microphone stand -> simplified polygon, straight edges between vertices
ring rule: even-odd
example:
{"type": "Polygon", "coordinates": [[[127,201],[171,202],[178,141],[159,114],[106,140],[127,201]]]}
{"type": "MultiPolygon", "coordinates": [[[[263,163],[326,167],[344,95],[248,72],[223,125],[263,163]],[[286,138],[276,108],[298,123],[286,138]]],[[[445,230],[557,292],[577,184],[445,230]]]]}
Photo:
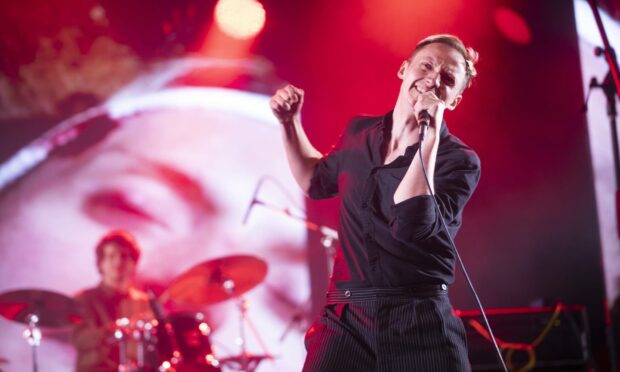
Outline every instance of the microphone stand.
{"type": "MultiPolygon", "coordinates": [[[[327,226],[321,225],[309,220],[305,217],[291,213],[289,209],[274,205],[263,201],[258,198],[258,192],[265,180],[270,177],[265,176],[259,180],[254,190],[252,198],[244,214],[242,222],[244,226],[247,222],[254,206],[259,205],[286,217],[300,222],[304,224],[307,230],[317,232],[321,234],[320,242],[327,251],[327,267],[332,269],[337,246],[334,242],[338,240],[338,232],[334,229],[327,226]]],[[[296,324],[300,324],[304,322],[306,315],[307,307],[311,300],[309,299],[297,309],[292,316],[283,333],[280,337],[280,343],[285,339],[290,330],[294,328],[296,324]]]]}
{"type": "MultiPolygon", "coordinates": [[[[599,84],[594,78],[590,87],[602,89],[607,99],[607,112],[611,126],[613,153],[616,183],[616,193],[615,191],[616,205],[617,231],[620,235],[620,162],[617,125],[616,121],[617,113],[616,104],[615,100],[617,95],[620,99],[620,72],[615,53],[610,44],[601,19],[597,6],[596,0],[587,0],[591,8],[600,34],[603,42],[603,48],[597,48],[595,52],[597,56],[604,55],[609,67],[609,70],[603,82],[599,84]]],[[[610,354],[610,361],[612,370],[617,371],[617,362],[615,352],[615,345],[613,333],[613,320],[608,322],[606,331],[608,340],[608,346],[610,354]]],[[[609,314],[605,314],[608,319],[612,319],[609,314]]]]}
{"type": "Polygon", "coordinates": [[[607,113],[610,122],[615,175],[616,179],[616,204],[617,230],[620,234],[620,147],[618,143],[618,133],[616,120],[617,114],[616,102],[615,98],[620,93],[620,75],[615,52],[610,45],[604,29],[600,15],[596,6],[596,0],[587,0],[592,9],[604,46],[603,48],[597,47],[595,50],[595,56],[604,56],[609,67],[609,69],[602,83],[599,83],[596,78],[592,78],[590,88],[600,88],[605,95],[607,103],[607,113]]]}
{"type": "Polygon", "coordinates": [[[267,180],[271,180],[281,187],[286,194],[286,190],[276,180],[269,176],[263,176],[257,183],[253,192],[252,198],[244,214],[242,222],[243,225],[247,224],[251,212],[255,205],[260,205],[277,213],[301,222],[305,225],[308,230],[317,232],[322,235],[321,242],[324,247],[328,250],[332,257],[335,252],[334,241],[338,239],[338,232],[332,228],[309,221],[307,218],[293,214],[288,208],[283,208],[263,201],[258,198],[258,193],[263,184],[267,180]]]}
{"type": "Polygon", "coordinates": [[[258,199],[253,200],[249,209],[252,209],[254,205],[260,205],[272,211],[303,223],[308,230],[317,232],[323,235],[321,242],[327,249],[333,248],[333,241],[338,239],[338,232],[332,228],[312,222],[304,217],[293,214],[288,208],[284,208],[267,203],[258,199]]]}

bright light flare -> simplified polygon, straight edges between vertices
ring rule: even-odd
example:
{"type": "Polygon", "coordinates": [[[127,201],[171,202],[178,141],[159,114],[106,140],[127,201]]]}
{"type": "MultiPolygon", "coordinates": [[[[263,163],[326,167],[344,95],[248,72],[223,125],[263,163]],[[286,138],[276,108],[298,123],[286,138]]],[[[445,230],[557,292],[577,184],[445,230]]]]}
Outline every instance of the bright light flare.
{"type": "Polygon", "coordinates": [[[247,39],[256,35],[262,30],[265,22],[265,11],[261,3],[256,0],[219,0],[215,8],[215,19],[217,24],[225,34],[231,37],[239,39],[247,39]]]}

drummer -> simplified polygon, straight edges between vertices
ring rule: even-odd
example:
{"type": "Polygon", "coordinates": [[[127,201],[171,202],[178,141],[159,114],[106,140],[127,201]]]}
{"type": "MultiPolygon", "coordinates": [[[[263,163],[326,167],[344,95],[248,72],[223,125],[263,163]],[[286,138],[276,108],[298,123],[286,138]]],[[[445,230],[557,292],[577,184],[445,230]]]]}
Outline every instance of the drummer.
{"type": "MultiPolygon", "coordinates": [[[[139,320],[150,320],[154,317],[149,306],[148,295],[134,287],[134,279],[137,265],[140,255],[140,249],[134,237],[128,232],[121,230],[108,232],[96,245],[96,264],[102,280],[99,285],[93,288],[85,290],[76,296],[76,300],[84,306],[85,314],[82,322],[74,329],[71,339],[78,352],[76,366],[76,371],[118,371],[119,365],[119,344],[114,340],[115,323],[117,319],[126,318],[131,322],[139,320]]],[[[127,337],[127,361],[136,361],[136,343],[127,337]]]]}

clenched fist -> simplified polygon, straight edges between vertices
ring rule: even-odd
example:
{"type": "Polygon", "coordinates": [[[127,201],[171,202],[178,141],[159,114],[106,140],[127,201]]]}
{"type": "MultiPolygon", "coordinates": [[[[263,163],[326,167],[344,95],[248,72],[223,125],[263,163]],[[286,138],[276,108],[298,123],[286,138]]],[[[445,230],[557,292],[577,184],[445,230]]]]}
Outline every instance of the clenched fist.
{"type": "Polygon", "coordinates": [[[295,119],[299,119],[302,106],[303,105],[304,91],[290,84],[278,90],[273,96],[270,101],[270,106],[277,120],[282,124],[291,124],[295,119]]]}

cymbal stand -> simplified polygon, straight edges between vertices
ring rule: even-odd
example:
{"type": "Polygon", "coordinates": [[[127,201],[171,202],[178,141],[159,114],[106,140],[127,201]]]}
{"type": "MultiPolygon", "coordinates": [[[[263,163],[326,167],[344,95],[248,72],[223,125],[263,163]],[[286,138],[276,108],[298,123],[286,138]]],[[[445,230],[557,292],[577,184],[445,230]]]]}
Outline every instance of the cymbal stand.
{"type": "Polygon", "coordinates": [[[151,329],[151,324],[142,320],[138,320],[132,333],[133,337],[136,342],[137,346],[137,366],[138,370],[142,370],[145,366],[145,356],[146,352],[145,347],[146,340],[150,338],[149,333],[151,329]]]}
{"type": "Polygon", "coordinates": [[[37,372],[38,368],[37,349],[41,342],[41,338],[42,338],[40,329],[38,327],[39,317],[35,314],[29,314],[27,318],[28,320],[28,327],[23,334],[26,339],[32,350],[32,354],[33,372],[37,372]]]}
{"type": "MultiPolygon", "coordinates": [[[[258,365],[258,363],[254,363],[247,351],[246,346],[245,326],[246,322],[249,323],[247,316],[248,302],[241,296],[237,296],[237,306],[239,310],[239,336],[237,340],[241,350],[240,356],[241,356],[239,364],[239,372],[253,372],[258,365]]],[[[222,285],[227,293],[232,297],[235,289],[235,284],[233,280],[228,279],[223,282],[222,285]]],[[[259,335],[254,334],[258,339],[259,335]]]]}
{"type": "Polygon", "coordinates": [[[116,328],[114,332],[114,338],[118,344],[119,350],[119,361],[118,372],[126,372],[130,371],[130,367],[128,362],[127,353],[127,345],[125,339],[127,331],[127,327],[129,326],[129,318],[120,318],[115,321],[116,328]]]}

